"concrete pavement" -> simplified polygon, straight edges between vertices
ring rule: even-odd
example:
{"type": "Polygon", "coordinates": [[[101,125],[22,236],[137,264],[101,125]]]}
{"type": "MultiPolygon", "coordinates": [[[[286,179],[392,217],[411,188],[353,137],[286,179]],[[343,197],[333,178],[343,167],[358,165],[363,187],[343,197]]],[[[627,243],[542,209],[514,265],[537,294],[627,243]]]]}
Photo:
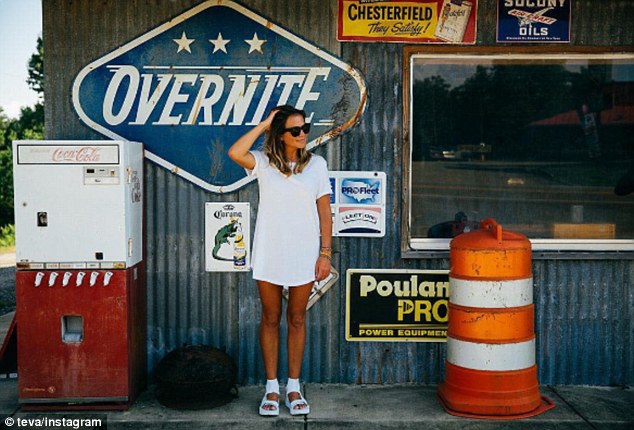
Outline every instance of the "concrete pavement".
{"type": "Polygon", "coordinates": [[[258,416],[257,407],[263,392],[263,386],[240,387],[239,398],[219,408],[187,411],[166,408],[156,400],[152,386],[141,395],[128,411],[96,412],[34,412],[24,413],[19,410],[16,379],[0,379],[0,424],[8,417],[81,417],[87,414],[106,414],[108,429],[184,429],[188,430],[207,429],[253,429],[262,430],[278,428],[303,430],[312,429],[436,429],[440,430],[469,429],[571,429],[630,430],[634,428],[634,390],[627,388],[577,386],[541,386],[541,393],[556,404],[555,408],[535,417],[511,421],[477,420],[452,416],[446,413],[436,398],[436,385],[364,385],[308,384],[304,386],[305,395],[311,405],[312,413],[306,417],[291,417],[286,408],[282,406],[280,417],[265,418],[258,416]]]}

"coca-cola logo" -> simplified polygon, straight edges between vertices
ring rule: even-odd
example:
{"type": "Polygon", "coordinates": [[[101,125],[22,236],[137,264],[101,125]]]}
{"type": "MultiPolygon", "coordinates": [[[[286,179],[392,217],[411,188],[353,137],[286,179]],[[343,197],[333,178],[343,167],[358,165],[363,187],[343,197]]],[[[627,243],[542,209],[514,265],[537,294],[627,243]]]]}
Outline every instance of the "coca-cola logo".
{"type": "Polygon", "coordinates": [[[100,162],[100,148],[87,146],[75,149],[60,147],[56,148],[53,153],[52,158],[54,162],[100,162]]]}

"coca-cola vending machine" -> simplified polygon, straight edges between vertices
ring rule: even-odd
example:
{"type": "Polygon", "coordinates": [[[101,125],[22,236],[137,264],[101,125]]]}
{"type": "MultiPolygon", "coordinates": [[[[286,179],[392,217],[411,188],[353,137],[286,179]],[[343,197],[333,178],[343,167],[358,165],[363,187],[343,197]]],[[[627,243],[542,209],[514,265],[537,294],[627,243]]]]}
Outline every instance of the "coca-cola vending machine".
{"type": "Polygon", "coordinates": [[[146,383],[146,293],[143,248],[143,151],[141,143],[124,141],[15,141],[13,145],[14,191],[16,238],[16,315],[18,339],[18,398],[23,410],[57,409],[126,409],[146,383]]]}

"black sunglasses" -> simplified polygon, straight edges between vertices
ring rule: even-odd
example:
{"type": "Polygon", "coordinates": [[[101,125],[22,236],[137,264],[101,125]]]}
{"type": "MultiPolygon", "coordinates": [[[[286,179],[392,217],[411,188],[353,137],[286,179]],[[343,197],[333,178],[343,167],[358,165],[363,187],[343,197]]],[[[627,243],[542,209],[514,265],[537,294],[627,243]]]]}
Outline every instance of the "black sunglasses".
{"type": "Polygon", "coordinates": [[[307,135],[310,131],[310,123],[304,123],[301,127],[299,126],[292,127],[284,129],[283,132],[290,132],[290,133],[293,137],[297,137],[299,136],[301,131],[303,131],[307,135]]]}

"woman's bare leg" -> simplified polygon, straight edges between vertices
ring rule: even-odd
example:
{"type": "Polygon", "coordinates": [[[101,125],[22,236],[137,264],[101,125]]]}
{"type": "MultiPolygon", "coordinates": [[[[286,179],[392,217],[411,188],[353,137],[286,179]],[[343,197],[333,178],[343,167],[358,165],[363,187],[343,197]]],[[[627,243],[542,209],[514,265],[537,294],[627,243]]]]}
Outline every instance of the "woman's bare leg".
{"type": "MultiPolygon", "coordinates": [[[[260,342],[266,376],[267,380],[277,379],[278,358],[279,344],[279,334],[282,306],[282,287],[265,281],[257,281],[262,307],[262,311],[259,335],[260,342]]],[[[276,394],[267,394],[267,400],[279,401],[279,396],[276,394]]],[[[275,409],[270,406],[269,409],[275,409]]]]}
{"type": "MultiPolygon", "coordinates": [[[[288,338],[287,340],[288,360],[288,378],[298,379],[300,375],[303,359],[306,337],[306,308],[313,283],[289,288],[289,300],[287,310],[288,338]]],[[[287,394],[291,402],[299,398],[299,393],[293,392],[287,394]]],[[[298,405],[299,409],[306,405],[298,405]]]]}

